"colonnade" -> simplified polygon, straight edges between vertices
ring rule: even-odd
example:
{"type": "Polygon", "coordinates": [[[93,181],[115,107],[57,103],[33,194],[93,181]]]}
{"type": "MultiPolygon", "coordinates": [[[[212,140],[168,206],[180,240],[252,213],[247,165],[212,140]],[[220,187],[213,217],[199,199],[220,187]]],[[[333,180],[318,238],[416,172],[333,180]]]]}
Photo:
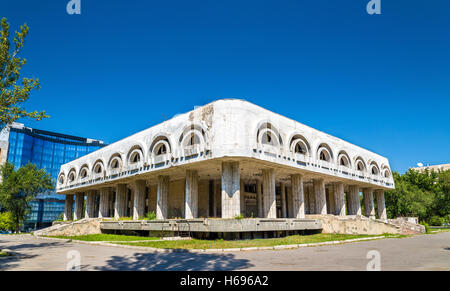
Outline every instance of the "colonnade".
{"type": "MultiPolygon", "coordinates": [[[[289,176],[290,181],[276,181],[274,168],[261,169],[261,179],[257,179],[253,185],[257,191],[254,191],[256,206],[255,216],[263,218],[305,218],[305,214],[333,214],[339,216],[362,214],[360,190],[363,194],[364,215],[371,218],[376,218],[375,211],[374,192],[376,197],[377,211],[377,217],[382,220],[387,220],[384,197],[384,190],[371,188],[361,188],[357,185],[348,185],[346,194],[344,182],[334,182],[326,185],[323,178],[312,179],[312,183],[305,183],[303,174],[293,174],[289,176]]],[[[129,184],[119,183],[114,186],[104,186],[94,190],[89,190],[82,193],[66,194],[64,220],[99,217],[113,217],[117,219],[121,217],[132,216],[133,220],[143,219],[148,203],[146,191],[146,180],[138,179],[129,184]],[[75,209],[72,208],[75,196],[75,209]]],[[[212,198],[206,212],[208,217],[217,217],[219,209],[221,218],[233,218],[245,215],[247,206],[244,192],[245,184],[241,178],[239,161],[222,162],[221,180],[211,180],[208,188],[210,192],[207,196],[212,198]]],[[[199,192],[199,176],[197,170],[186,170],[184,193],[184,219],[198,218],[199,192]]],[[[156,178],[156,219],[169,219],[169,192],[170,176],[161,175],[156,178]]]]}

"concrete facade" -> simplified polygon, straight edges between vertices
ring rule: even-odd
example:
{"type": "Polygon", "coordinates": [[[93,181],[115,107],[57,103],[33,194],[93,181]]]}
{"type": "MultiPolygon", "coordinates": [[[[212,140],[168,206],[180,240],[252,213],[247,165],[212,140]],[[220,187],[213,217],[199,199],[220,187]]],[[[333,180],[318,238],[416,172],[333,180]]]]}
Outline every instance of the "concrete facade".
{"type": "MultiPolygon", "coordinates": [[[[147,212],[155,211],[157,219],[181,218],[190,219],[213,217],[232,218],[239,216],[266,218],[304,218],[305,214],[361,215],[360,191],[366,191],[364,197],[370,209],[366,214],[373,218],[376,211],[379,219],[386,219],[384,203],[384,190],[394,189],[394,184],[388,160],[383,157],[337,138],[242,100],[219,100],[178,116],[61,166],[57,184],[57,192],[68,197],[74,194],[86,196],[86,208],[83,217],[115,217],[132,216],[134,220],[144,217],[147,212]],[[373,208],[373,193],[376,193],[377,210],[373,208]],[[371,189],[370,195],[365,189],[371,189]]],[[[66,206],[66,218],[71,217],[72,207],[66,206]]]]}

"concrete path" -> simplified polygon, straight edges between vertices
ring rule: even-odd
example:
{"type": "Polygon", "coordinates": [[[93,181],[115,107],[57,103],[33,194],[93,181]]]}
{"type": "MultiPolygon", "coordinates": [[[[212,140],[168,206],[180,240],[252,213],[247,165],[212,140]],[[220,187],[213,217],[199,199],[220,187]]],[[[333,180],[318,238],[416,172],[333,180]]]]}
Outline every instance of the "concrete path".
{"type": "Polygon", "coordinates": [[[389,239],[324,246],[304,248],[289,250],[255,251],[224,253],[157,253],[121,248],[71,243],[39,239],[29,235],[0,235],[0,248],[7,248],[21,255],[8,258],[0,258],[0,270],[65,270],[68,263],[76,259],[70,251],[77,251],[80,255],[81,270],[262,270],[364,270],[371,259],[367,259],[368,252],[374,250],[379,252],[381,270],[450,270],[450,231],[431,235],[419,235],[414,237],[399,239],[389,239]]]}

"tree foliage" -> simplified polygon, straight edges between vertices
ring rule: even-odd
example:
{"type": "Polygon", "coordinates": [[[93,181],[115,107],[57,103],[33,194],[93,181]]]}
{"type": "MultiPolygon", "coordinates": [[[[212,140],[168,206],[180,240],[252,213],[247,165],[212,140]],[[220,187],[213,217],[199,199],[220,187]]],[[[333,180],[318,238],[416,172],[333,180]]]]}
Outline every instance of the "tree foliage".
{"type": "Polygon", "coordinates": [[[11,213],[12,212],[2,212],[4,213],[0,213],[0,230],[9,231],[15,230],[16,229],[13,217],[11,213]]]}
{"type": "Polygon", "coordinates": [[[9,30],[9,24],[5,17],[0,20],[0,128],[17,120],[24,117],[39,120],[48,117],[44,111],[40,112],[34,111],[29,112],[22,107],[22,103],[28,100],[31,91],[40,87],[38,78],[22,78],[20,81],[20,70],[26,63],[26,59],[18,56],[24,45],[24,42],[30,28],[25,24],[20,27],[20,31],[16,31],[13,40],[13,45],[11,45],[9,30]]]}
{"type": "Polygon", "coordinates": [[[12,214],[16,229],[16,233],[19,229],[20,223],[25,219],[30,210],[29,202],[35,199],[38,194],[54,188],[52,178],[43,169],[39,169],[33,164],[28,164],[16,170],[13,164],[7,162],[0,167],[0,173],[2,177],[2,182],[0,185],[0,205],[12,214]]]}
{"type": "Polygon", "coordinates": [[[396,172],[393,173],[396,190],[386,191],[386,208],[389,217],[410,216],[417,216],[421,220],[425,221],[432,225],[441,224],[445,222],[450,222],[450,170],[437,172],[428,170],[421,172],[411,169],[402,175],[396,172]]]}

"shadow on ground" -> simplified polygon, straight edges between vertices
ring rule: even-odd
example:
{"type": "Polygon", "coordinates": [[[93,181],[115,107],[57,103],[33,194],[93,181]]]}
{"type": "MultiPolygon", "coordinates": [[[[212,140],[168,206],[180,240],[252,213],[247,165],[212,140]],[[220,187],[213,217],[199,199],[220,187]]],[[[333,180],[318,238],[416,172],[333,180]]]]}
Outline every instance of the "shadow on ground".
{"type": "Polygon", "coordinates": [[[154,270],[201,271],[239,270],[253,266],[247,259],[235,259],[235,255],[231,254],[206,254],[186,252],[187,253],[136,253],[131,256],[113,256],[110,260],[106,261],[106,266],[98,267],[93,268],[96,270],[135,270],[150,271],[154,270]]]}

